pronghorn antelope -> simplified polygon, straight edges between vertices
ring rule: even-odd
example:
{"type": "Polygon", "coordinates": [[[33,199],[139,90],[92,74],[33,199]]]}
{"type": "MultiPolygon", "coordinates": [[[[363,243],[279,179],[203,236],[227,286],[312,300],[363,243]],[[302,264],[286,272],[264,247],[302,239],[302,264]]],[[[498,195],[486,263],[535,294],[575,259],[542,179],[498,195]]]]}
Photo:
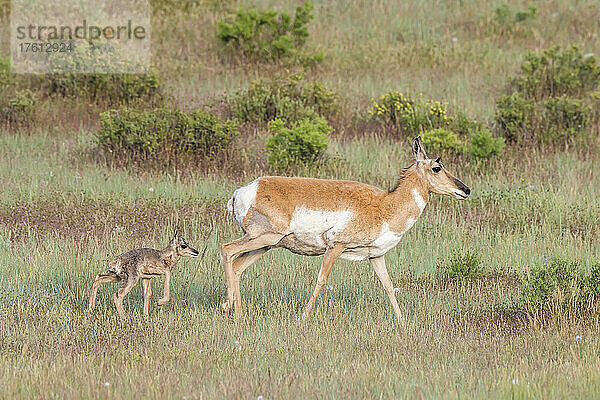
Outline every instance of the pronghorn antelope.
{"type": "Polygon", "coordinates": [[[262,177],[236,190],[226,206],[245,233],[243,237],[221,246],[222,258],[228,287],[227,298],[221,307],[228,312],[234,304],[236,313],[241,315],[240,278],[244,270],[271,248],[283,247],[297,254],[313,256],[325,254],[314,291],[303,312],[303,319],[308,316],[322,287],[325,283],[336,259],[359,260],[369,259],[389,298],[399,323],[403,323],[403,318],[394,293],[394,288],[386,268],[384,255],[399,242],[404,234],[411,228],[423,211],[428,201],[430,192],[452,196],[458,199],[467,199],[471,189],[445,170],[439,159],[434,160],[427,157],[420,136],[413,143],[415,162],[403,171],[395,189],[388,192],[360,182],[306,178],[262,177]]]}
{"type": "Polygon", "coordinates": [[[123,282],[113,298],[120,318],[125,316],[123,301],[125,297],[141,278],[144,292],[144,313],[147,317],[149,310],[149,302],[151,294],[150,278],[165,274],[163,293],[162,298],[158,300],[158,305],[165,305],[170,299],[170,286],[171,268],[178,262],[181,257],[197,257],[200,253],[188,245],[186,240],[176,234],[164,250],[157,250],[149,248],[140,248],[129,251],[118,256],[110,262],[109,267],[106,273],[97,275],[92,285],[89,306],[90,311],[94,308],[96,296],[99,286],[104,283],[117,282],[123,282]]]}

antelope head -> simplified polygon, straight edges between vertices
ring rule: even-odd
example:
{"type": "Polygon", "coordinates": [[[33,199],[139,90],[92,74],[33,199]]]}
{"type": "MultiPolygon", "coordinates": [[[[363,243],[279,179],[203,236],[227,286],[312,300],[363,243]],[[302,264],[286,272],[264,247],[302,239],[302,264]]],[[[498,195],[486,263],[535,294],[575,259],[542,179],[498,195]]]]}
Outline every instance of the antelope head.
{"type": "Polygon", "coordinates": [[[430,191],[439,194],[452,196],[458,199],[465,199],[469,197],[470,193],[470,189],[462,182],[445,169],[438,158],[434,160],[427,157],[421,137],[419,136],[413,141],[413,149],[415,157],[415,168],[420,177],[424,179],[427,183],[430,191]]]}

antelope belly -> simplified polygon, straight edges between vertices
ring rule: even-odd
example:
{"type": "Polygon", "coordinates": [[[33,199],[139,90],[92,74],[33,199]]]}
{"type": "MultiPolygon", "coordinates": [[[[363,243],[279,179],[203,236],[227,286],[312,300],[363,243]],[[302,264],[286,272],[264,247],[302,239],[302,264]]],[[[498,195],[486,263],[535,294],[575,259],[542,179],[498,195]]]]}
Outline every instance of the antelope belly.
{"type": "Polygon", "coordinates": [[[303,248],[307,251],[322,254],[328,246],[330,246],[338,234],[344,230],[352,218],[352,212],[347,210],[335,211],[314,210],[302,206],[296,208],[293,214],[289,229],[290,236],[289,241],[293,241],[296,247],[303,248]]]}

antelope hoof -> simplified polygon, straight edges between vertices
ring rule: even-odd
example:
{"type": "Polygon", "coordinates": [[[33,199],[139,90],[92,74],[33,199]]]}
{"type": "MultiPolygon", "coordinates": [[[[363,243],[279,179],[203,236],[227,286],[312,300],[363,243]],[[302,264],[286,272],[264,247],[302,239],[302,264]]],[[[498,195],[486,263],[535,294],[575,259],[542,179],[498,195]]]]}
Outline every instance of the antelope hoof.
{"type": "Polygon", "coordinates": [[[169,298],[163,298],[165,297],[158,299],[158,305],[160,306],[165,305],[168,301],[169,303],[169,298]]]}

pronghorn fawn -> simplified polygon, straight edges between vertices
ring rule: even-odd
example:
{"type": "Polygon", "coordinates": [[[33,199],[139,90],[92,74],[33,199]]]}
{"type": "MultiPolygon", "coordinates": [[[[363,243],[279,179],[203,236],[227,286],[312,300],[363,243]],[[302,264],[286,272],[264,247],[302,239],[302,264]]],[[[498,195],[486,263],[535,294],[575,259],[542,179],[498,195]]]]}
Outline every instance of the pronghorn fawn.
{"type": "Polygon", "coordinates": [[[163,295],[158,301],[158,305],[165,305],[170,299],[170,284],[171,270],[181,257],[197,257],[199,252],[189,246],[185,240],[176,233],[174,237],[163,250],[144,248],[135,249],[119,255],[110,262],[107,272],[96,277],[92,285],[89,306],[90,312],[95,306],[95,300],[99,286],[104,283],[121,282],[121,286],[113,297],[120,318],[124,318],[123,300],[141,278],[144,292],[144,313],[147,317],[149,310],[149,303],[151,295],[150,278],[161,275],[165,276],[163,295]]]}
{"type": "Polygon", "coordinates": [[[427,158],[421,138],[417,137],[413,143],[415,162],[402,171],[396,188],[388,192],[360,182],[308,178],[262,177],[236,190],[226,206],[245,233],[243,237],[221,246],[222,256],[228,288],[226,301],[221,307],[228,312],[234,304],[236,313],[241,315],[240,277],[246,268],[272,248],[283,247],[297,254],[312,256],[324,255],[316,286],[303,312],[303,319],[308,316],[322,287],[325,283],[336,259],[359,260],[369,259],[388,296],[399,323],[403,325],[403,318],[394,293],[394,288],[387,271],[384,255],[400,241],[402,237],[413,225],[424,210],[431,192],[466,199],[470,193],[470,189],[445,169],[438,159],[427,158]]]}

